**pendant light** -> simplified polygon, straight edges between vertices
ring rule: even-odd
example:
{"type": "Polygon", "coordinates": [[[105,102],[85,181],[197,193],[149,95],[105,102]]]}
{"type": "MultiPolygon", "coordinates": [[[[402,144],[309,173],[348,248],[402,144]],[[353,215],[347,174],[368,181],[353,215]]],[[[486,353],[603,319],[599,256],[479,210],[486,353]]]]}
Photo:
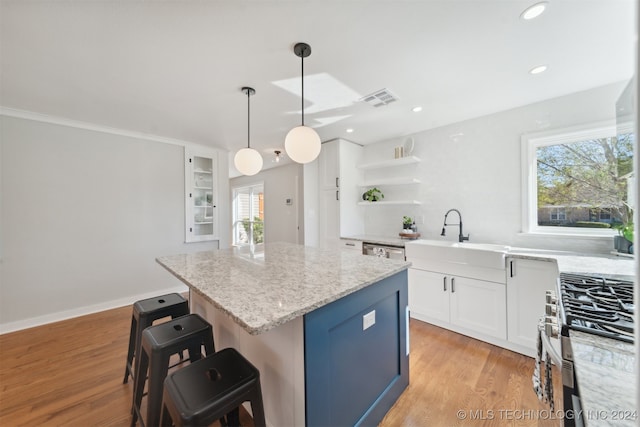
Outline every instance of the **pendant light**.
{"type": "Polygon", "coordinates": [[[244,175],[251,176],[257,174],[261,169],[263,165],[263,159],[259,152],[254,149],[250,148],[250,96],[255,94],[255,89],[248,87],[243,87],[241,91],[247,95],[248,112],[247,117],[248,117],[247,130],[247,148],[240,149],[236,154],[234,158],[234,164],[237,170],[244,175]]]}
{"type": "Polygon", "coordinates": [[[294,128],[289,131],[285,139],[285,150],[288,156],[297,163],[308,163],[316,159],[320,152],[321,148],[321,141],[319,136],[314,129],[304,125],[304,58],[311,54],[311,49],[309,45],[305,43],[297,43],[294,47],[294,51],[295,55],[301,58],[302,69],[301,76],[302,87],[301,96],[302,110],[302,125],[294,128]]]}

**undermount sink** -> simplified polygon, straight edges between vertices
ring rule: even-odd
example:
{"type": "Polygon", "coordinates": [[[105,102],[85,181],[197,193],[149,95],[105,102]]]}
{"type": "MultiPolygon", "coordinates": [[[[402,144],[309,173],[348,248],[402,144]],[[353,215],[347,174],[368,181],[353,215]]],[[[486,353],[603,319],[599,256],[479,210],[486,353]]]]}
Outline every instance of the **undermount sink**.
{"type": "Polygon", "coordinates": [[[484,243],[457,242],[434,240],[417,240],[406,243],[405,248],[407,259],[416,258],[436,262],[445,262],[479,267],[499,269],[505,270],[505,259],[507,254],[511,248],[505,245],[484,243]]]}

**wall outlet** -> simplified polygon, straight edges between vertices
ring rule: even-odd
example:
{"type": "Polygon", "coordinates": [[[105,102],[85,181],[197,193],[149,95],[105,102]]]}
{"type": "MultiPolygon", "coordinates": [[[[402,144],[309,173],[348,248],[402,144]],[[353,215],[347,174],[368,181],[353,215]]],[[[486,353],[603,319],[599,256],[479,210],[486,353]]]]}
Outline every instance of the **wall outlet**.
{"type": "Polygon", "coordinates": [[[363,316],[363,331],[367,329],[375,324],[375,310],[372,310],[372,311],[364,315],[363,316]]]}

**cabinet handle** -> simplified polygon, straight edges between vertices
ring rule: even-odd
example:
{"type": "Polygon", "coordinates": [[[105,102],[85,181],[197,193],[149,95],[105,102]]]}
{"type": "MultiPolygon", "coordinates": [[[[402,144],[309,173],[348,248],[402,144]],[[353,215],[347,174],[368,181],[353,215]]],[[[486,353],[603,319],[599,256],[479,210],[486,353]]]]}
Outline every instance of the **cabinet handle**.
{"type": "Polygon", "coordinates": [[[339,200],[339,190],[336,190],[336,200],[340,201],[339,200]]]}
{"type": "Polygon", "coordinates": [[[447,290],[447,278],[445,275],[443,278],[443,291],[446,292],[447,290]]]}
{"type": "Polygon", "coordinates": [[[451,292],[454,293],[455,293],[455,278],[451,278],[451,292]]]}
{"type": "Polygon", "coordinates": [[[512,260],[510,260],[510,277],[514,277],[514,261],[512,260]]]}
{"type": "Polygon", "coordinates": [[[335,178],[336,182],[335,186],[338,187],[339,187],[339,177],[337,177],[335,178]]]}

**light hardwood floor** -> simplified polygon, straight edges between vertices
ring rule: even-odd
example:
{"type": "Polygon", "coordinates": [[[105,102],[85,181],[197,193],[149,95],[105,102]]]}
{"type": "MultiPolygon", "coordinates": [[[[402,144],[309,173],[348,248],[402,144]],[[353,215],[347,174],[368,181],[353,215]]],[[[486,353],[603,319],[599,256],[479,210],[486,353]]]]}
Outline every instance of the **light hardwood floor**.
{"type": "MultiPolygon", "coordinates": [[[[122,384],[128,340],[131,307],[124,307],[0,336],[0,426],[127,426],[130,421],[130,408],[133,383],[122,384]]],[[[538,401],[531,387],[533,359],[411,319],[410,385],[380,424],[385,427],[398,426],[415,427],[448,426],[558,426],[558,421],[538,420],[547,416],[546,407],[538,401]],[[462,411],[467,418],[463,420],[457,411],[462,411]]],[[[243,425],[252,426],[250,418],[243,412],[243,425]]],[[[556,395],[562,393],[556,381],[556,395]]]]}

